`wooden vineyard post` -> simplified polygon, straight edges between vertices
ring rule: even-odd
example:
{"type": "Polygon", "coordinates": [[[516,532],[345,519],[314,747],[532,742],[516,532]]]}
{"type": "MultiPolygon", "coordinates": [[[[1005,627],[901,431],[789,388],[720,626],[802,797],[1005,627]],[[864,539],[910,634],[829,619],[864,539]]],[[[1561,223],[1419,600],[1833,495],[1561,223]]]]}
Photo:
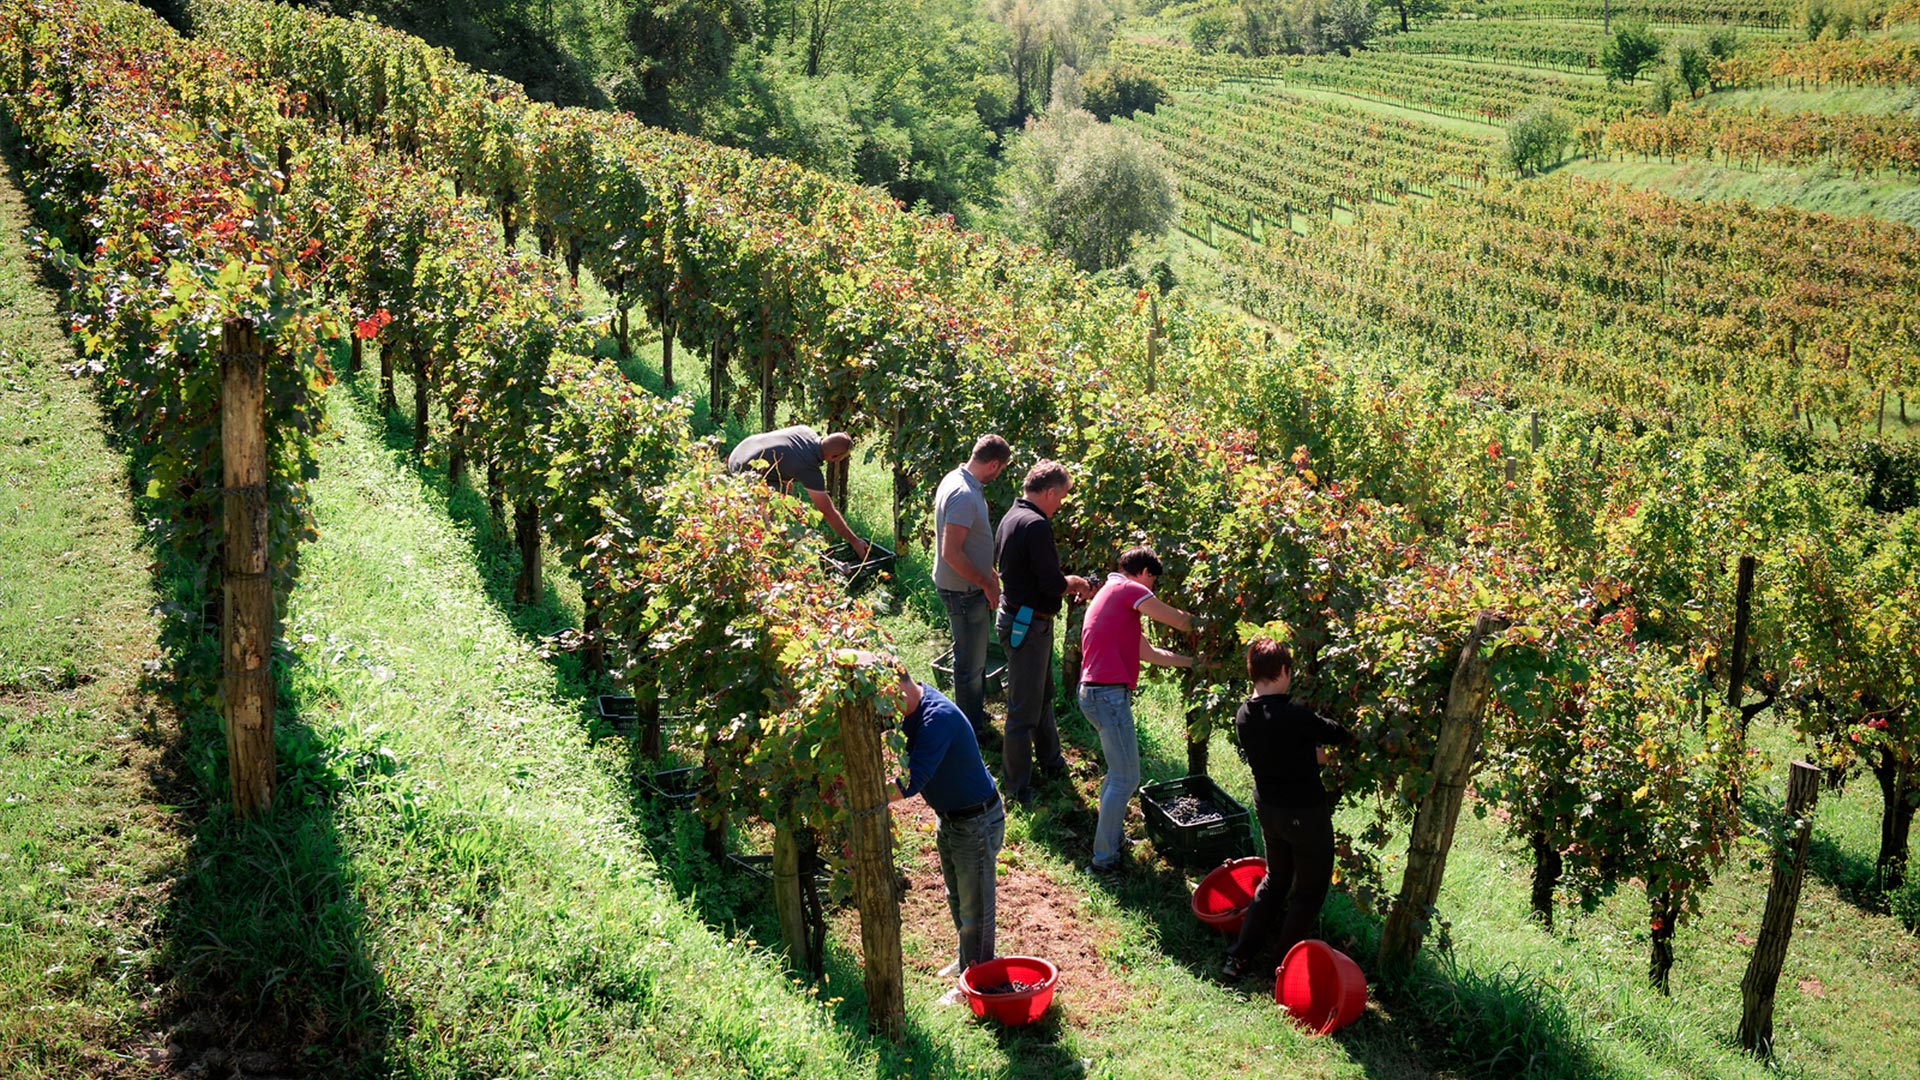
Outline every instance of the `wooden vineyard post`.
{"type": "Polygon", "coordinates": [[[265,424],[265,346],[249,322],[236,319],[225,323],[221,351],[221,444],[224,523],[221,638],[223,718],[226,724],[231,795],[237,817],[257,818],[271,810],[276,783],[276,762],[273,732],[275,693],[270,664],[274,609],[272,592],[268,503],[269,484],[265,424]]]}
{"type": "Polygon", "coordinates": [[[1146,390],[1150,395],[1156,391],[1158,359],[1159,353],[1159,331],[1160,321],[1158,313],[1157,297],[1150,297],[1150,319],[1147,335],[1146,390]]]}
{"type": "Polygon", "coordinates": [[[897,1041],[903,1033],[904,1009],[900,916],[892,858],[886,772],[879,729],[870,700],[848,700],[841,707],[840,723],[848,801],[853,810],[851,833],[853,887],[859,911],[865,986],[871,1030],[897,1041]]]}
{"type": "Polygon", "coordinates": [[[542,596],[541,565],[541,532],[537,503],[531,500],[516,503],[514,518],[516,544],[521,557],[521,567],[514,586],[514,600],[519,603],[530,604],[537,602],[542,596]]]}
{"type": "Polygon", "coordinates": [[[641,736],[640,752],[649,760],[658,760],[663,750],[662,726],[659,705],[659,689],[654,659],[648,657],[637,658],[630,686],[635,699],[637,723],[641,736]]]}
{"type": "Polygon", "coordinates": [[[1479,613],[1463,647],[1454,672],[1434,760],[1432,786],[1418,809],[1412,832],[1402,886],[1384,925],[1379,952],[1379,966],[1384,972],[1397,973],[1409,970],[1419,947],[1428,913],[1438,897],[1451,844],[1481,734],[1482,717],[1490,690],[1489,639],[1506,628],[1507,622],[1485,611],[1479,613]]]}
{"type": "Polygon", "coordinates": [[[911,495],[913,487],[911,478],[902,460],[898,449],[900,432],[904,423],[904,410],[896,409],[894,417],[895,444],[896,448],[891,461],[892,497],[893,548],[896,553],[904,551],[906,544],[904,507],[911,495]]]}
{"type": "MultiPolygon", "coordinates": [[[[1726,701],[1730,707],[1740,711],[1744,701],[1743,687],[1746,671],[1751,609],[1751,598],[1755,567],[1755,556],[1746,553],[1738,559],[1735,621],[1731,653],[1731,661],[1726,701]]],[[[1742,713],[1743,732],[1747,719],[1742,713]]]]}
{"type": "Polygon", "coordinates": [[[1883,388],[1878,394],[1878,407],[1876,411],[1876,434],[1884,434],[1884,427],[1887,391],[1883,388]]]}
{"type": "Polygon", "coordinates": [[[1536,409],[1530,413],[1529,432],[1530,451],[1537,454],[1541,447],[1542,441],[1539,413],[1536,409]]]}
{"type": "Polygon", "coordinates": [[[1762,1056],[1770,1055],[1773,1040],[1772,1021],[1775,992],[1787,951],[1805,872],[1813,812],[1816,805],[1821,775],[1819,769],[1809,763],[1798,761],[1791,763],[1784,821],[1792,836],[1785,849],[1777,852],[1759,936],[1741,984],[1743,1003],[1738,1039],[1747,1052],[1762,1056]]]}
{"type": "Polygon", "coordinates": [[[358,374],[363,368],[364,340],[356,333],[350,338],[350,350],[348,366],[348,375],[358,374]]]}
{"type": "Polygon", "coordinates": [[[1083,663],[1081,641],[1084,613],[1081,603],[1076,597],[1068,596],[1065,601],[1067,605],[1067,615],[1063,623],[1062,660],[1062,687],[1070,707],[1074,706],[1083,663]]]}
{"type": "Polygon", "coordinates": [[[411,347],[413,366],[414,438],[413,450],[416,458],[425,459],[429,430],[428,384],[429,349],[416,340],[411,347]]]}
{"type": "Polygon", "coordinates": [[[592,594],[583,590],[582,603],[583,607],[581,665],[583,675],[591,677],[605,673],[604,646],[601,637],[602,628],[599,607],[592,594]]]}
{"type": "Polygon", "coordinates": [[[1188,708],[1185,714],[1187,745],[1187,774],[1193,776],[1206,775],[1209,767],[1209,743],[1211,732],[1211,723],[1204,707],[1196,705],[1188,708]]]}
{"type": "Polygon", "coordinates": [[[382,341],[380,351],[380,383],[381,405],[383,416],[397,411],[397,402],[394,389],[394,364],[393,359],[394,345],[393,341],[382,341]]]}
{"type": "Polygon", "coordinates": [[[465,478],[467,459],[464,438],[464,424],[458,421],[454,421],[449,424],[448,443],[448,476],[450,488],[458,488],[465,478]]]}
{"type": "Polygon", "coordinates": [[[815,949],[808,917],[805,890],[810,884],[811,868],[803,868],[799,830],[783,819],[776,822],[771,872],[775,906],[783,944],[792,968],[816,973],[820,971],[822,958],[815,949]]]}

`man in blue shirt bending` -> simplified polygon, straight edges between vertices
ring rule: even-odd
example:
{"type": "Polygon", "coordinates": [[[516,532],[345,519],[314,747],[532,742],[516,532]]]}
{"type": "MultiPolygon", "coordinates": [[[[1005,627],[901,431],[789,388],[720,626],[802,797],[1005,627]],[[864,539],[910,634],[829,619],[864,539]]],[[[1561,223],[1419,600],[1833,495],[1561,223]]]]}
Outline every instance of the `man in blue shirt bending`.
{"type": "MultiPolygon", "coordinates": [[[[940,973],[949,978],[976,964],[995,958],[995,863],[1005,837],[1005,812],[997,787],[984,765],[972,727],[964,712],[934,688],[910,679],[901,668],[894,695],[906,741],[908,777],[896,781],[896,803],[920,794],[938,818],[936,841],[950,910],[958,935],[958,958],[940,973]]],[[[957,990],[948,997],[958,1002],[957,990]]]]}

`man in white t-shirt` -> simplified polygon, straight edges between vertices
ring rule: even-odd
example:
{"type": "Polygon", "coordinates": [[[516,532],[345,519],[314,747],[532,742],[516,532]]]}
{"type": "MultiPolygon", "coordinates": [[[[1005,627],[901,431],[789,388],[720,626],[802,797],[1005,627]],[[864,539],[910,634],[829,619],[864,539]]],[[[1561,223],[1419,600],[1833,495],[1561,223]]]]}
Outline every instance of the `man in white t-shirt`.
{"type": "Polygon", "coordinates": [[[954,702],[966,716],[978,740],[990,731],[984,704],[984,680],[987,650],[1000,591],[994,567],[995,535],[982,489],[1000,476],[1010,458],[1010,445],[998,434],[980,436],[967,463],[948,473],[939,484],[934,498],[935,556],[932,577],[947,611],[953,644],[954,702]]]}

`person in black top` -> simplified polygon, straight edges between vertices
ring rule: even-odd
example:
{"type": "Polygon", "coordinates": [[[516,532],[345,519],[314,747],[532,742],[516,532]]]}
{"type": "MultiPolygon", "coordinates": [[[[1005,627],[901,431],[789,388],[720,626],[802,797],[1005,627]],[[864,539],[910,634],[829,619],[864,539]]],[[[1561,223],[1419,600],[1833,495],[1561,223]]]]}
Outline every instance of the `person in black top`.
{"type": "Polygon", "coordinates": [[[1287,646],[1268,638],[1258,638],[1248,648],[1248,667],[1255,695],[1241,707],[1234,721],[1238,746],[1254,777],[1255,808],[1265,844],[1268,873],[1257,887],[1235,943],[1229,949],[1222,973],[1234,979],[1249,973],[1279,923],[1275,956],[1279,958],[1311,933],[1330,887],[1334,855],[1331,796],[1320,784],[1320,766],[1327,761],[1324,747],[1353,742],[1353,735],[1344,727],[1289,700],[1292,660],[1287,646]]]}
{"type": "Polygon", "coordinates": [[[1071,490],[1071,478],[1064,466],[1054,461],[1041,461],[1028,472],[1023,485],[1023,495],[1003,517],[996,533],[996,559],[1001,581],[1001,597],[995,629],[1008,657],[1006,680],[1007,710],[1002,758],[1004,789],[1010,799],[1029,806],[1033,800],[1032,775],[1036,757],[1044,774],[1060,774],[1066,770],[1053,708],[1053,661],[1054,621],[1066,594],[1084,595],[1090,590],[1085,579],[1061,572],[1050,520],[1071,490]]]}

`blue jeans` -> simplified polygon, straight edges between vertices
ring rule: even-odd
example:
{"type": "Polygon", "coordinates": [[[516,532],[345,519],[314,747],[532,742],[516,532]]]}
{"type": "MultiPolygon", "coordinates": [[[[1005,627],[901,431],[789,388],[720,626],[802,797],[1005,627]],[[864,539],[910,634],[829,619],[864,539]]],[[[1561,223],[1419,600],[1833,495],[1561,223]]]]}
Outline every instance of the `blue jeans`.
{"type": "Polygon", "coordinates": [[[1100,788],[1097,822],[1093,844],[1093,863],[1108,867],[1119,859],[1125,819],[1130,801],[1140,783],[1140,758],[1129,688],[1122,686],[1090,686],[1082,683],[1078,691],[1078,703],[1081,711],[1098,734],[1107,771],[1100,788]]]}
{"type": "Polygon", "coordinates": [[[938,593],[946,608],[953,645],[954,702],[967,717],[977,737],[988,732],[988,718],[985,708],[985,670],[993,620],[984,590],[959,591],[939,589],[938,593]]]}
{"type": "Polygon", "coordinates": [[[958,958],[962,969],[995,958],[996,859],[1005,839],[1005,803],[998,803],[990,810],[958,821],[940,817],[935,836],[949,907],[958,937],[958,958]]]}

